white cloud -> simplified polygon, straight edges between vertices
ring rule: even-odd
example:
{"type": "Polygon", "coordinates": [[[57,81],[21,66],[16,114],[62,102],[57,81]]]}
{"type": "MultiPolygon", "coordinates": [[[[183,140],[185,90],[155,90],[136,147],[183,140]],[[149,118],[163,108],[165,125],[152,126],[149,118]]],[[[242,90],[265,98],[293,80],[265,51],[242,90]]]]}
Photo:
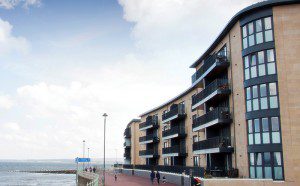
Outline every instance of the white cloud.
{"type": "Polygon", "coordinates": [[[41,0],[0,0],[0,7],[7,9],[12,9],[17,6],[21,4],[22,4],[24,8],[28,8],[30,6],[40,6],[41,2],[41,0]]]}
{"type": "Polygon", "coordinates": [[[9,123],[4,123],[2,126],[3,129],[7,129],[13,131],[19,131],[20,129],[20,127],[18,123],[14,122],[7,122],[9,123]]]}
{"type": "Polygon", "coordinates": [[[9,23],[10,22],[4,21],[0,18],[0,56],[14,51],[19,52],[25,54],[28,52],[30,46],[29,45],[28,41],[23,37],[17,37],[12,35],[12,30],[13,26],[9,23]]]}
{"type": "Polygon", "coordinates": [[[0,110],[1,108],[4,109],[10,109],[14,104],[14,103],[11,97],[7,95],[0,95],[0,110]]]}

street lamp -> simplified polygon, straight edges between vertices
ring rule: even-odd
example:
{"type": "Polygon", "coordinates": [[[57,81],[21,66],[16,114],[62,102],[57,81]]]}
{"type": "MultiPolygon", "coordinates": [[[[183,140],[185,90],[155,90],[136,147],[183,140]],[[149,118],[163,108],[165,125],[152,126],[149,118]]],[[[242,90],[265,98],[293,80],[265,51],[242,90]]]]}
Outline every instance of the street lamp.
{"type": "MultiPolygon", "coordinates": [[[[83,159],[85,156],[85,140],[83,140],[83,159]]],[[[84,170],[84,162],[83,164],[83,172],[84,170]]]]}
{"type": "Polygon", "coordinates": [[[105,113],[103,114],[104,120],[104,160],[102,161],[104,161],[103,165],[104,163],[103,177],[103,185],[105,185],[105,142],[106,128],[106,117],[109,116],[105,113]]]}
{"type": "MultiPolygon", "coordinates": [[[[88,148],[88,151],[87,158],[91,158],[89,156],[89,152],[90,148],[88,148]]],[[[90,167],[90,162],[88,162],[88,167],[90,167]]]]}

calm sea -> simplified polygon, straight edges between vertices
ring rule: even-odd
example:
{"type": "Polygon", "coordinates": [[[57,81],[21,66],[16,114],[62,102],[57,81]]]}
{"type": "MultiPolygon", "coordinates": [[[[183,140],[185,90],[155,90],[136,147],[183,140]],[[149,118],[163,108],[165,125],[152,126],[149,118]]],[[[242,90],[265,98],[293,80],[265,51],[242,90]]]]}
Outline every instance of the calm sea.
{"type": "Polygon", "coordinates": [[[16,161],[12,162],[4,161],[0,161],[0,186],[7,186],[75,186],[76,175],[70,174],[55,174],[37,173],[33,173],[19,172],[22,171],[46,170],[67,170],[76,169],[75,163],[71,161],[16,161]]]}

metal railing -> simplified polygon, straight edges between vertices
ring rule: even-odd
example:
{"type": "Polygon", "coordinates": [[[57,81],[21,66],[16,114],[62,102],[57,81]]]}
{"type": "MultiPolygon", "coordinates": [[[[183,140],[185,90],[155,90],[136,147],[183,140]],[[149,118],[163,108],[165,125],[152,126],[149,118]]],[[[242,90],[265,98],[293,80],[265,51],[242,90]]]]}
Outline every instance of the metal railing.
{"type": "Polygon", "coordinates": [[[131,156],[131,155],[130,151],[125,151],[124,154],[125,159],[126,158],[130,158],[131,156]]]}
{"type": "Polygon", "coordinates": [[[153,125],[153,127],[157,127],[158,125],[158,117],[154,116],[151,116],[147,117],[145,122],[141,123],[140,122],[139,129],[147,127],[153,125]]]}
{"type": "Polygon", "coordinates": [[[192,83],[193,83],[203,75],[215,62],[219,62],[228,63],[227,53],[225,51],[217,54],[212,55],[205,60],[203,65],[192,75],[192,83]]]}
{"type": "Polygon", "coordinates": [[[162,149],[162,154],[168,154],[175,153],[182,154],[186,154],[186,150],[184,146],[177,145],[173,145],[175,146],[167,147],[162,149]]]}
{"type": "Polygon", "coordinates": [[[158,156],[158,149],[156,148],[152,149],[142,150],[139,151],[139,156],[152,155],[156,156],[157,154],[158,156]]]}
{"type": "Polygon", "coordinates": [[[130,128],[126,128],[124,132],[124,136],[127,138],[130,138],[131,136],[131,132],[130,128]]]}
{"type": "Polygon", "coordinates": [[[183,125],[179,125],[181,126],[171,126],[171,128],[163,131],[162,133],[162,137],[166,137],[171,135],[178,134],[180,137],[180,135],[184,135],[185,133],[185,126],[183,125]]]}
{"type": "Polygon", "coordinates": [[[168,119],[176,115],[184,115],[185,113],[185,109],[184,105],[180,105],[177,104],[173,105],[171,109],[167,112],[162,115],[162,119],[163,121],[168,119]]]}
{"type": "Polygon", "coordinates": [[[231,118],[230,114],[229,109],[228,107],[216,107],[211,111],[205,114],[194,119],[193,122],[192,127],[195,128],[212,121],[216,119],[229,119],[231,118]]]}
{"type": "Polygon", "coordinates": [[[125,147],[130,147],[131,146],[131,142],[130,141],[128,142],[125,141],[123,145],[125,147]]]}
{"type": "Polygon", "coordinates": [[[227,147],[231,146],[231,138],[229,137],[212,137],[214,138],[209,138],[209,139],[196,142],[193,143],[193,150],[199,150],[215,148],[227,147]]]}
{"type": "Polygon", "coordinates": [[[158,140],[158,138],[156,134],[155,135],[153,134],[148,134],[148,135],[140,137],[139,138],[139,142],[150,141],[148,140],[153,140],[153,142],[159,141],[158,140]]]}
{"type": "Polygon", "coordinates": [[[191,172],[192,171],[194,176],[203,177],[204,175],[204,168],[202,167],[191,167],[187,166],[171,165],[173,166],[167,165],[155,165],[157,166],[151,165],[136,165],[135,164],[134,169],[147,170],[153,170],[162,172],[166,172],[178,174],[182,174],[184,171],[188,176],[191,172]]]}
{"type": "Polygon", "coordinates": [[[228,79],[217,79],[215,80],[208,85],[204,87],[206,88],[204,89],[200,92],[194,96],[192,98],[192,105],[194,105],[196,104],[211,94],[215,91],[219,89],[225,90],[229,89],[228,79]]]}

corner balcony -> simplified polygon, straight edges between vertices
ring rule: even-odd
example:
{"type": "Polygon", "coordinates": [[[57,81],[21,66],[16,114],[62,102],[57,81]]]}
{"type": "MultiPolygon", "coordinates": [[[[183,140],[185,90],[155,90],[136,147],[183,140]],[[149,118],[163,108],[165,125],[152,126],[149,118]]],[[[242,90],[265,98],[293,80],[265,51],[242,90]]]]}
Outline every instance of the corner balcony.
{"type": "Polygon", "coordinates": [[[213,110],[201,116],[200,116],[193,120],[192,128],[194,133],[195,132],[201,130],[214,125],[222,124],[226,124],[231,123],[231,118],[229,110],[229,108],[223,107],[218,107],[213,110]]]}
{"type": "Polygon", "coordinates": [[[231,92],[230,88],[229,87],[228,80],[226,79],[216,79],[208,85],[199,93],[192,97],[192,109],[194,109],[200,106],[206,102],[209,101],[216,100],[216,101],[223,97],[224,97],[230,94],[231,92]]]}
{"type": "Polygon", "coordinates": [[[131,138],[131,132],[130,128],[126,128],[124,132],[124,137],[127,138],[131,138]]]}
{"type": "Polygon", "coordinates": [[[143,136],[139,138],[139,143],[141,144],[156,143],[160,140],[159,139],[156,135],[151,134],[149,135],[143,136]]]}
{"type": "Polygon", "coordinates": [[[185,126],[171,126],[171,128],[162,132],[162,140],[164,140],[180,137],[185,137],[186,135],[185,130],[185,126]]]}
{"type": "Polygon", "coordinates": [[[233,152],[233,148],[231,145],[231,139],[228,137],[212,137],[214,138],[209,138],[209,139],[196,142],[193,143],[193,150],[194,154],[202,154],[219,153],[224,152],[226,153],[233,152]]]}
{"type": "Polygon", "coordinates": [[[192,76],[192,85],[194,85],[198,83],[205,78],[205,77],[219,74],[221,72],[229,67],[229,62],[225,52],[221,52],[223,53],[213,55],[208,58],[204,61],[204,63],[192,76]]]}
{"type": "Polygon", "coordinates": [[[175,145],[175,146],[163,148],[162,151],[162,155],[163,157],[174,156],[186,156],[187,154],[185,148],[185,147],[177,145],[175,145]]]}
{"type": "Polygon", "coordinates": [[[125,159],[130,159],[131,158],[131,154],[129,150],[129,152],[125,151],[124,155],[125,159]]]}
{"type": "Polygon", "coordinates": [[[146,150],[140,150],[139,152],[139,156],[145,158],[157,158],[159,157],[158,152],[158,150],[156,149],[150,149],[146,150]]]}
{"type": "Polygon", "coordinates": [[[139,124],[139,129],[140,131],[145,130],[152,128],[157,128],[159,127],[158,122],[158,118],[156,117],[150,116],[152,117],[147,117],[146,121],[142,123],[139,124]]]}
{"type": "Polygon", "coordinates": [[[170,111],[167,112],[162,115],[162,123],[165,123],[176,119],[180,119],[185,117],[186,115],[184,106],[178,105],[176,104],[172,106],[171,107],[170,111]]]}
{"type": "Polygon", "coordinates": [[[128,142],[124,142],[123,146],[126,148],[130,148],[131,146],[131,142],[130,141],[128,142]]]}

